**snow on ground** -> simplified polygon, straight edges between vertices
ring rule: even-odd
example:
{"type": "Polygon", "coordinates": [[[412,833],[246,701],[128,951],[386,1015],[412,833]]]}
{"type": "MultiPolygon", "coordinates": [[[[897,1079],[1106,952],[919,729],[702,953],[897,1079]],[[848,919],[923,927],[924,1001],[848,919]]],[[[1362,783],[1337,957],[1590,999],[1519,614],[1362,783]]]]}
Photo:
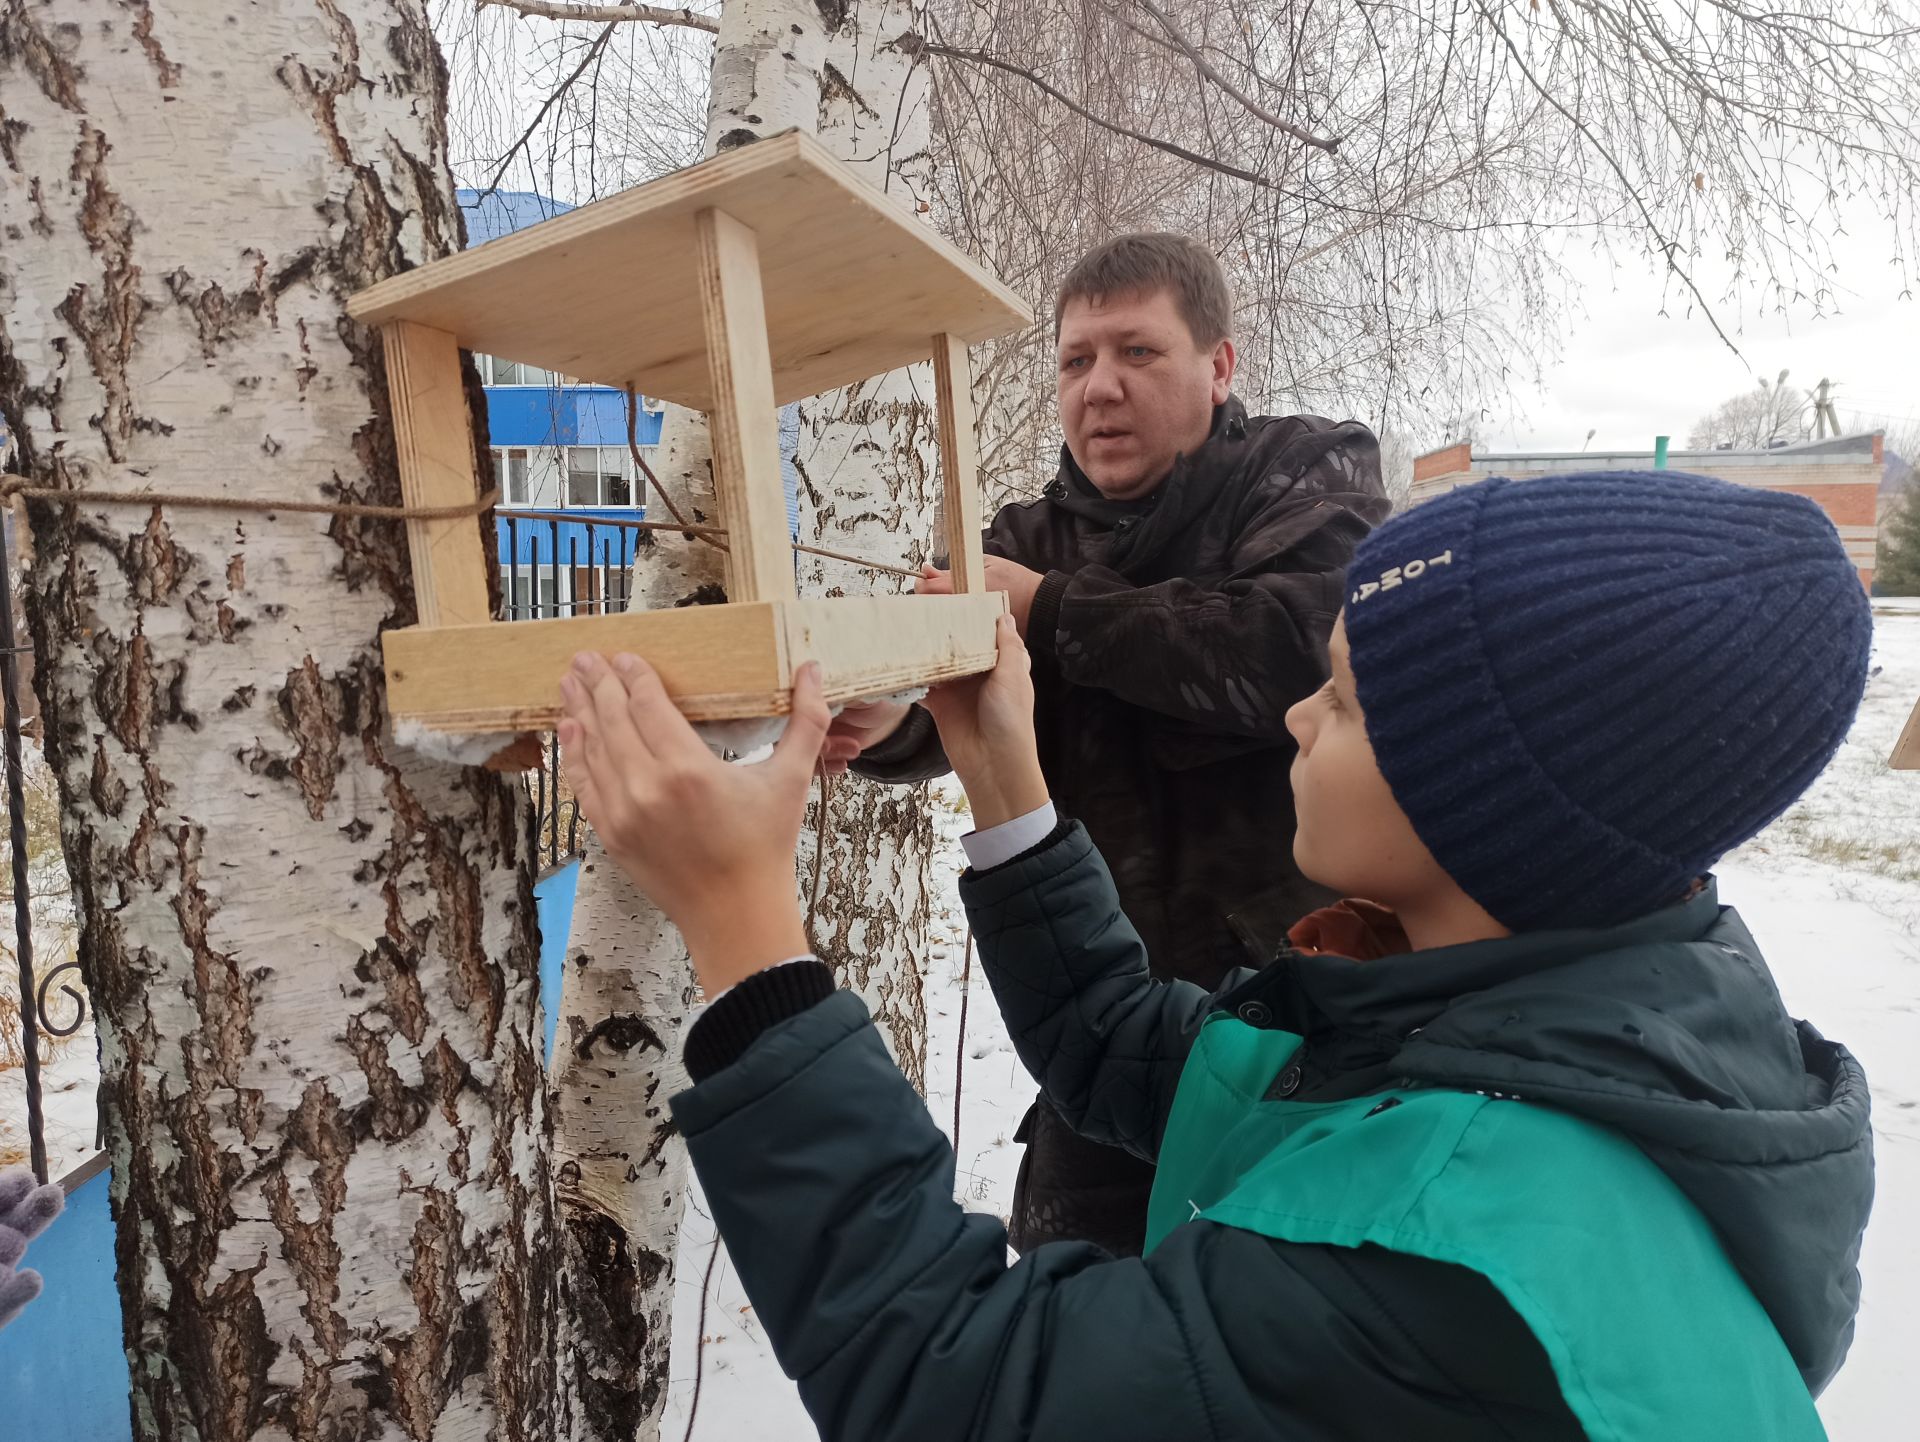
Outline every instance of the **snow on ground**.
{"type": "MultiPolygon", "coordinates": [[[[1853,1050],[1867,1070],[1873,1091],[1879,1192],[1863,1258],[1864,1296],[1858,1334],[1849,1362],[1819,1404],[1833,1442],[1904,1442],[1913,1435],[1904,1335],[1920,1305],[1920,772],[1892,773],[1885,760],[1920,690],[1920,608],[1892,606],[1877,614],[1876,673],[1849,743],[1801,805],[1720,868],[1723,900],[1741,911],[1767,953],[1789,1008],[1853,1050]]],[[[685,1439],[697,1354],[705,1373],[690,1442],[802,1442],[814,1434],[791,1384],[782,1376],[722,1251],[707,1305],[705,1349],[695,1348],[702,1283],[715,1235],[696,1193],[682,1231],[671,1394],[662,1437],[685,1439]]],[[[1034,1093],[1005,1036],[975,959],[966,1028],[957,1188],[965,1206],[1006,1215],[1020,1149],[1010,1138],[1034,1093]]],[[[949,880],[935,913],[937,941],[927,969],[929,1107],[944,1130],[952,1132],[964,922],[953,882],[962,863],[956,838],[969,826],[951,791],[936,791],[949,880]]]]}
{"type": "MultiPolygon", "coordinates": [[[[40,1040],[41,1080],[49,1176],[60,1177],[94,1154],[98,1068],[94,1025],[91,1014],[71,1037],[40,1040]]],[[[22,1066],[0,1068],[0,1165],[26,1162],[29,1155],[25,1073],[22,1066]]],[[[72,1021],[72,1002],[59,994],[58,980],[48,998],[49,1013],[57,1024],[72,1021]]]]}

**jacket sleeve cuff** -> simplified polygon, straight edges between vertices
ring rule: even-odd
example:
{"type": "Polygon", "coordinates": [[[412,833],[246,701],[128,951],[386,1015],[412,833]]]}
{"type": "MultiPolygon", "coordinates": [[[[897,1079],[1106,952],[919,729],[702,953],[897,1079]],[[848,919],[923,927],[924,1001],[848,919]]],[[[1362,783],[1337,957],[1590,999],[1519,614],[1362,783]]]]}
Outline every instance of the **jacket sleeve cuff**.
{"type": "Polygon", "coordinates": [[[1062,818],[1044,841],[990,869],[964,872],[960,884],[963,904],[969,907],[998,905],[1033,887],[1050,881],[1082,862],[1095,848],[1081,823],[1062,818]]]}
{"type": "Polygon", "coordinates": [[[726,991],[690,1026],[684,1048],[684,1058],[689,1076],[697,1084],[735,1062],[766,1030],[819,1004],[836,990],[831,969],[812,958],[758,971],[726,991]]]}
{"type": "Polygon", "coordinates": [[[868,749],[850,763],[849,769],[856,774],[885,783],[916,781],[943,773],[947,769],[931,715],[923,706],[913,705],[893,734],[868,749]]]}
{"type": "Polygon", "coordinates": [[[1067,572],[1048,571],[1031,601],[1025,642],[1031,654],[1038,656],[1052,656],[1055,652],[1061,606],[1071,577],[1067,572]]]}

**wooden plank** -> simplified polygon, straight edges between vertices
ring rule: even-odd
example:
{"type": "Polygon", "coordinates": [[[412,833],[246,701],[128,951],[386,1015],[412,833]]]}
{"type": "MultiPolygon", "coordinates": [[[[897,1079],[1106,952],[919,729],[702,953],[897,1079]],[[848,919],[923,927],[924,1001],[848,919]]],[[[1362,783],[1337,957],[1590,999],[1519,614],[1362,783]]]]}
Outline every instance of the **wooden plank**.
{"type": "Polygon", "coordinates": [[[728,600],[737,603],[793,598],[796,590],[779,463],[777,414],[773,396],[764,299],[755,233],[725,212],[708,210],[700,212],[696,225],[699,292],[705,324],[705,349],[714,400],[709,419],[716,497],[728,535],[726,561],[728,600]]]}
{"type": "Polygon", "coordinates": [[[470,349],[524,361],[590,382],[627,387],[702,411],[713,408],[696,277],[695,214],[720,208],[761,235],[775,402],[784,403],[925,359],[928,334],[943,331],[975,344],[1032,324],[1032,314],[1018,296],[917,219],[903,204],[860,180],[810,136],[790,131],[378,283],[351,299],[349,313],[370,324],[406,318],[449,332],[470,349]]]}
{"type": "MultiPolygon", "coordinates": [[[[410,322],[397,321],[383,328],[383,341],[403,500],[408,506],[427,507],[469,504],[478,498],[473,433],[462,380],[458,347],[452,335],[410,322]]],[[[491,620],[483,536],[490,523],[476,518],[406,522],[419,623],[426,626],[477,624],[491,620]]]]}
{"type": "Polygon", "coordinates": [[[1894,748],[1889,764],[1893,770],[1920,770],[1920,701],[1917,701],[1894,748]]]}
{"type": "Polygon", "coordinates": [[[789,684],[784,632],[774,605],[762,604],[712,606],[446,628],[412,627],[383,635],[389,708],[394,717],[446,732],[478,734],[552,729],[560,714],[559,682],[577,653],[592,649],[609,656],[625,651],[643,656],[659,670],[668,689],[696,719],[725,719],[776,714],[778,698],[789,684]]]}
{"type": "Polygon", "coordinates": [[[990,669],[998,656],[994,624],[1007,605],[1003,593],[969,595],[814,598],[783,604],[789,676],[809,659],[821,662],[825,695],[832,705],[954,679],[990,669]]]}
{"type": "Polygon", "coordinates": [[[968,347],[964,340],[948,333],[933,336],[938,435],[943,484],[946,540],[954,592],[978,595],[986,591],[982,545],[982,506],[978,476],[978,450],[968,347]]]}
{"type": "Polygon", "coordinates": [[[388,632],[384,640],[390,709],[396,720],[447,733],[482,734],[551,729],[560,715],[558,683],[577,651],[635,652],[656,666],[682,710],[696,721],[780,715],[790,709],[793,671],[808,659],[821,662],[828,701],[839,703],[976,674],[995,664],[994,620],[1004,609],[1004,596],[994,595],[849,598],[718,606],[440,629],[418,627],[388,632]]]}

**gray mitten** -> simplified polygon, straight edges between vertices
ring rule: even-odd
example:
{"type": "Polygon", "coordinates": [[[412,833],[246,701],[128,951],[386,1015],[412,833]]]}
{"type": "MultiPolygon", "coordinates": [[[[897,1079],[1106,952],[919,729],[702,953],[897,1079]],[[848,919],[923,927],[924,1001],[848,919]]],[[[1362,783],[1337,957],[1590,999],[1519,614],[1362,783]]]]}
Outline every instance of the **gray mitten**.
{"type": "Polygon", "coordinates": [[[15,1269],[30,1240],[41,1233],[63,1209],[64,1193],[58,1185],[37,1185],[32,1172],[25,1168],[0,1169],[0,1327],[4,1327],[41,1291],[42,1278],[36,1271],[15,1269]]]}

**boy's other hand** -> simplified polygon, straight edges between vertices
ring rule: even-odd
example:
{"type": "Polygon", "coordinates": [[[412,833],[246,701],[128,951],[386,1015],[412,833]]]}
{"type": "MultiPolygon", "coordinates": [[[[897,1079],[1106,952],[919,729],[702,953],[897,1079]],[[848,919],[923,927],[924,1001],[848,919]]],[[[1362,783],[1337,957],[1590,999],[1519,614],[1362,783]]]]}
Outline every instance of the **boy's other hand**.
{"type": "Polygon", "coordinates": [[[1030,674],[1030,660],[1010,616],[1002,616],[997,625],[998,661],[991,671],[937,686],[923,703],[934,717],[947,757],[968,794],[976,826],[984,829],[1036,809],[1048,800],[1048,790],[1039,765],[1033,718],[1034,696],[1030,674]]]}
{"type": "Polygon", "coordinates": [[[808,953],[796,899],[794,857],[812,775],[830,720],[816,664],[809,663],[796,678],[788,726],[768,759],[748,766],[724,762],[707,747],[674,705],[655,670],[638,657],[582,653],[561,683],[565,712],[559,728],[569,780],[590,823],[615,863],[681,928],[702,985],[709,995],[764,967],[808,953]]]}
{"type": "Polygon", "coordinates": [[[830,724],[821,757],[821,769],[828,775],[840,775],[846,771],[850,762],[891,736],[905,720],[910,707],[885,701],[847,706],[830,724]]]}

